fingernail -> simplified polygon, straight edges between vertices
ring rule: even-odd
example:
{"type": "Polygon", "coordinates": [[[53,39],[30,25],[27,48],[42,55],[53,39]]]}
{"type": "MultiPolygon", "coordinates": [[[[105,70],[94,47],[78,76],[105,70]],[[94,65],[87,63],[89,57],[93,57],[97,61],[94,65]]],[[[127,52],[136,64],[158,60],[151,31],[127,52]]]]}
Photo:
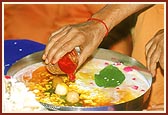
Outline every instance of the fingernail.
{"type": "Polygon", "coordinates": [[[43,53],[42,59],[45,60],[46,59],[46,55],[44,54],[43,53]]]}
{"type": "Polygon", "coordinates": [[[51,63],[53,64],[56,64],[56,61],[54,60],[53,59],[51,63]]]}
{"type": "Polygon", "coordinates": [[[45,62],[47,65],[49,63],[48,59],[46,59],[45,62]]]}

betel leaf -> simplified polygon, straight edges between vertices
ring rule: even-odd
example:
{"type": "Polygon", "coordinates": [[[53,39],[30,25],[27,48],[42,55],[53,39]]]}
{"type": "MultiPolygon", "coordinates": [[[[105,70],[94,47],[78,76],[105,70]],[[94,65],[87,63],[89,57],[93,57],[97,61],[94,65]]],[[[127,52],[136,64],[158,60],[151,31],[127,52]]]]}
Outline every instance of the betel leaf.
{"type": "Polygon", "coordinates": [[[125,80],[125,76],[118,68],[113,66],[114,65],[109,65],[107,66],[98,73],[100,74],[95,74],[94,78],[95,80],[96,85],[100,87],[114,87],[118,86],[125,80]]]}

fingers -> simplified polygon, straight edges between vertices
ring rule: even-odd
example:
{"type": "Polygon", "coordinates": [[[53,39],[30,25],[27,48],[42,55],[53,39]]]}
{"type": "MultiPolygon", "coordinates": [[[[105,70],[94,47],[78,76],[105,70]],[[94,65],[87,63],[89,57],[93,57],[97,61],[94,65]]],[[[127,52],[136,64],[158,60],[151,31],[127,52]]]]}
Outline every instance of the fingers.
{"type": "Polygon", "coordinates": [[[54,37],[56,38],[57,36],[57,39],[52,38],[46,47],[44,55],[45,62],[46,64],[49,63],[55,64],[58,60],[68,52],[72,51],[76,46],[81,46],[79,45],[83,44],[84,40],[84,35],[82,34],[78,31],[76,29],[70,28],[66,29],[66,28],[59,33],[58,34],[60,35],[55,35],[54,37]]]}
{"type": "Polygon", "coordinates": [[[88,46],[84,48],[79,56],[79,61],[77,69],[82,65],[93,52],[94,50],[95,49],[88,46]]]}
{"type": "Polygon", "coordinates": [[[149,64],[150,58],[153,58],[151,57],[157,46],[160,39],[160,37],[159,36],[155,36],[147,43],[145,48],[146,48],[147,62],[147,67],[149,67],[149,64]]]}
{"type": "MultiPolygon", "coordinates": [[[[146,54],[151,55],[151,54],[148,53],[149,52],[148,50],[149,50],[150,47],[153,45],[153,47],[155,46],[159,41],[163,39],[164,40],[164,29],[162,29],[160,30],[155,35],[146,45],[145,49],[146,48],[146,54]]],[[[154,48],[153,48],[154,49],[154,48]]]]}
{"type": "Polygon", "coordinates": [[[46,64],[50,63],[54,64],[63,56],[67,53],[71,51],[76,47],[80,47],[81,51],[81,55],[79,57],[79,65],[78,67],[83,64],[85,60],[93,53],[93,49],[96,49],[100,43],[104,36],[104,32],[102,32],[99,28],[99,24],[91,22],[84,22],[84,23],[73,25],[72,25],[68,27],[61,28],[61,29],[52,34],[48,43],[46,46],[43,57],[42,57],[45,61],[46,64]]]}
{"type": "MultiPolygon", "coordinates": [[[[68,25],[66,26],[65,26],[56,31],[51,34],[51,38],[52,37],[60,33],[61,32],[66,30],[70,28],[70,26],[68,25]]],[[[49,39],[50,41],[50,38],[49,39]]]]}
{"type": "MultiPolygon", "coordinates": [[[[161,52],[159,60],[160,67],[164,70],[164,46],[160,46],[163,48],[161,48],[161,52]]],[[[164,43],[164,39],[159,43],[163,45],[164,43]]]]}
{"type": "MultiPolygon", "coordinates": [[[[151,49],[151,51],[152,53],[148,53],[152,55],[148,56],[147,54],[147,61],[148,65],[147,66],[148,68],[151,72],[153,76],[155,76],[157,63],[160,57],[160,49],[158,46],[154,49],[151,49]]],[[[150,50],[148,51],[150,52],[150,50]]]]}
{"type": "Polygon", "coordinates": [[[70,26],[66,26],[53,33],[52,34],[50,38],[49,39],[48,45],[47,43],[43,56],[42,57],[43,61],[44,60],[46,60],[46,61],[47,64],[48,62],[48,58],[47,60],[46,59],[48,54],[49,51],[54,44],[57,45],[58,44],[58,40],[62,37],[68,32],[66,31],[70,29],[70,26]]]}
{"type": "Polygon", "coordinates": [[[74,40],[70,40],[62,45],[57,51],[57,53],[56,51],[54,55],[52,55],[52,63],[54,64],[63,56],[68,52],[72,51],[75,47],[77,47],[84,42],[81,41],[83,40],[79,40],[75,38],[78,36],[74,36],[73,39],[74,40]]]}
{"type": "MultiPolygon", "coordinates": [[[[155,34],[158,36],[154,36],[147,44],[145,48],[146,48],[146,53],[147,67],[151,72],[154,77],[155,75],[156,70],[157,66],[157,62],[158,63],[160,58],[162,54],[161,53],[163,49],[163,44],[164,46],[163,41],[163,36],[162,32],[161,34],[157,34],[159,33],[155,34]]],[[[160,31],[158,32],[160,33],[160,31]]]]}

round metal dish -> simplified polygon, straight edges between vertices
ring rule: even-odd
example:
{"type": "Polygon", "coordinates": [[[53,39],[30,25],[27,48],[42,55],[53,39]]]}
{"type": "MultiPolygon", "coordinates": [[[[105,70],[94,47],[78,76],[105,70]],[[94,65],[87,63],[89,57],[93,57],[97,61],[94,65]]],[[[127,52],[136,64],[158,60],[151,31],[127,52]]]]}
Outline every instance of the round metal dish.
{"type": "MultiPolygon", "coordinates": [[[[131,111],[142,110],[144,106],[147,102],[149,98],[151,90],[152,78],[152,76],[142,64],[133,58],[130,57],[113,51],[100,48],[95,51],[95,52],[91,57],[92,59],[92,57],[100,59],[111,60],[115,62],[121,62],[126,65],[135,67],[146,79],[150,87],[144,94],[139,97],[135,99],[124,103],[108,106],[89,107],[84,107],[66,106],[56,106],[48,104],[40,103],[49,110],[56,111],[131,111]]],[[[9,70],[8,69],[7,75],[13,76],[17,72],[23,68],[32,64],[37,63],[42,61],[42,59],[41,59],[43,51],[40,51],[27,56],[18,61],[14,64],[13,64],[9,70]]]]}

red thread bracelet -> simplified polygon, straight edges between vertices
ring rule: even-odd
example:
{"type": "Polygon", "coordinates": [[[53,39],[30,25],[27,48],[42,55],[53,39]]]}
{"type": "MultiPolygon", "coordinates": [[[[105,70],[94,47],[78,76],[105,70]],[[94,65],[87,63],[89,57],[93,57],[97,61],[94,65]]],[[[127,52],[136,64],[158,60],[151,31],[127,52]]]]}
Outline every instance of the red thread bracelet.
{"type": "Polygon", "coordinates": [[[106,34],[105,35],[107,36],[109,32],[109,30],[107,26],[104,21],[101,20],[96,18],[89,18],[88,21],[90,20],[94,20],[100,22],[105,26],[106,30],[106,34]]]}

